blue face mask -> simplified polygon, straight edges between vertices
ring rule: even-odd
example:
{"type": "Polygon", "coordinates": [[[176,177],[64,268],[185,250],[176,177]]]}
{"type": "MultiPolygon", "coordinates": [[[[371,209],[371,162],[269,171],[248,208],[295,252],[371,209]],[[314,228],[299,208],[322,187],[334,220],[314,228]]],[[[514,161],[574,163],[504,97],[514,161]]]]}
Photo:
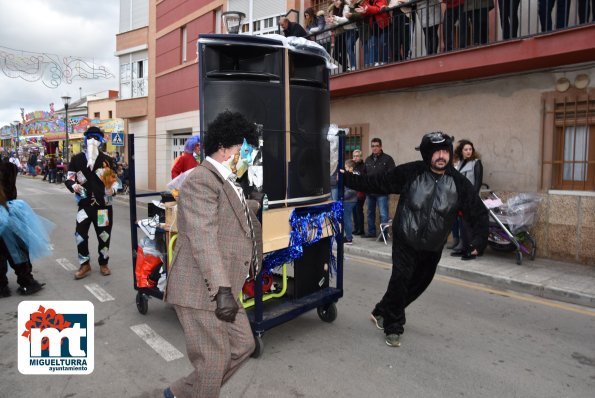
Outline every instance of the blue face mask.
{"type": "Polygon", "coordinates": [[[242,145],[240,149],[240,158],[249,163],[251,162],[253,147],[244,139],[242,145]]]}

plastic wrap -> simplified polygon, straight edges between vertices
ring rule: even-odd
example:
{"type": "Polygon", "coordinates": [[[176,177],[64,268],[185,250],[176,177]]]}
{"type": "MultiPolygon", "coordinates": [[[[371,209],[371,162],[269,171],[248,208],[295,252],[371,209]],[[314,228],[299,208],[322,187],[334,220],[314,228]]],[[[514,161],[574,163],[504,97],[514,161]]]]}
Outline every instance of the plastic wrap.
{"type": "Polygon", "coordinates": [[[511,233],[515,234],[522,230],[527,230],[534,225],[541,198],[537,193],[520,193],[506,200],[506,204],[494,209],[494,213],[502,223],[507,225],[511,233]]]}

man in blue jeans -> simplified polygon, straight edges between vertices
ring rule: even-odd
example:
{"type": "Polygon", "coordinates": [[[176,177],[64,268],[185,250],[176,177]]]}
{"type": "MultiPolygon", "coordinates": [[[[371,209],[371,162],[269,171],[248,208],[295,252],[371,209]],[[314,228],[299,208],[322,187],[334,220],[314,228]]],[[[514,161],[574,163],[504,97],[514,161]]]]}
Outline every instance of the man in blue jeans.
{"type": "MultiPolygon", "coordinates": [[[[366,158],[364,171],[366,176],[370,177],[383,174],[395,167],[395,163],[393,159],[390,155],[384,153],[382,149],[382,142],[380,138],[373,138],[371,141],[371,148],[372,154],[366,158]]],[[[368,233],[365,237],[373,238],[377,238],[376,229],[376,203],[378,205],[380,216],[380,223],[388,223],[388,195],[382,194],[369,193],[366,195],[367,209],[367,213],[368,233]]]]}

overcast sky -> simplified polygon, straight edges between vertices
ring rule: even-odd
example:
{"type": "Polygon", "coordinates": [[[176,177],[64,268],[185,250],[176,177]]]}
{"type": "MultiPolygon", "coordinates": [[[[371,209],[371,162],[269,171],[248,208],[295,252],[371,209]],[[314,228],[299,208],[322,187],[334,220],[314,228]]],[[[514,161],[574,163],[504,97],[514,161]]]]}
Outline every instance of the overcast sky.
{"type": "Polygon", "coordinates": [[[67,95],[79,100],[81,91],[83,96],[111,89],[118,90],[118,59],[114,56],[119,23],[119,0],[0,0],[0,128],[20,118],[20,107],[24,108],[26,113],[38,110],[49,111],[49,103],[54,102],[56,110],[63,108],[62,96],[67,95]],[[63,82],[56,88],[48,88],[40,81],[27,81],[23,79],[7,77],[5,70],[7,52],[20,56],[19,50],[29,53],[50,54],[59,58],[70,56],[81,58],[90,63],[107,68],[115,77],[108,79],[85,80],[76,77],[71,84],[63,82]],[[6,48],[18,51],[9,51],[6,48]]]}

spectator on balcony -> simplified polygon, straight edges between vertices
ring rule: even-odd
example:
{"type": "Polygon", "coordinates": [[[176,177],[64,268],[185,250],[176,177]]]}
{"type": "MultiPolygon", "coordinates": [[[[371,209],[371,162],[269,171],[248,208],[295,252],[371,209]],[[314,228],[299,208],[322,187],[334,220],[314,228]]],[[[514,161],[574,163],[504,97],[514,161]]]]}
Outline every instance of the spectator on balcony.
{"type": "Polygon", "coordinates": [[[344,26],[347,51],[350,65],[348,70],[357,70],[357,62],[355,49],[356,43],[360,35],[359,31],[361,27],[358,22],[362,20],[362,16],[354,10],[360,7],[362,0],[346,0],[346,4],[348,5],[348,9],[344,16],[353,23],[344,26]]]}
{"type": "Polygon", "coordinates": [[[578,9],[578,15],[579,23],[581,24],[589,22],[589,15],[592,9],[593,14],[590,21],[595,21],[595,0],[579,0],[577,5],[578,9]]]}
{"type": "Polygon", "coordinates": [[[464,0],[445,0],[446,6],[444,17],[443,33],[445,46],[445,51],[452,51],[454,48],[454,40],[457,36],[455,33],[455,24],[459,22],[458,35],[458,48],[461,49],[466,47],[467,28],[467,20],[465,16],[464,5],[464,0]]]}
{"type": "Polygon", "coordinates": [[[296,22],[292,22],[286,17],[282,17],[279,22],[285,36],[286,37],[294,36],[295,37],[306,37],[307,33],[303,27],[296,22]]]}
{"type": "Polygon", "coordinates": [[[464,9],[465,7],[465,18],[471,21],[472,31],[472,42],[474,45],[487,44],[488,42],[489,21],[488,16],[489,10],[494,8],[493,0],[465,0],[464,9]]]}
{"type": "Polygon", "coordinates": [[[438,50],[439,42],[438,32],[441,21],[441,15],[442,17],[440,0],[427,0],[424,2],[417,3],[417,10],[425,38],[425,43],[427,55],[435,54],[438,50]]]}
{"type": "Polygon", "coordinates": [[[498,0],[499,9],[502,32],[502,36],[504,40],[518,37],[518,25],[519,27],[518,13],[520,2],[520,0],[498,0]]]}
{"type": "Polygon", "coordinates": [[[365,44],[364,49],[364,62],[366,66],[377,66],[386,63],[388,59],[388,36],[391,18],[388,12],[381,12],[388,8],[387,0],[363,0],[358,8],[356,8],[356,12],[367,18],[369,29],[364,40],[365,44]]]}
{"type": "MultiPolygon", "coordinates": [[[[332,56],[338,64],[342,67],[342,71],[346,71],[349,66],[348,61],[346,39],[347,34],[345,29],[342,25],[342,27],[334,29],[334,36],[332,56]]],[[[349,7],[346,2],[346,0],[333,0],[330,5],[327,11],[326,24],[326,28],[334,28],[338,25],[346,23],[350,20],[344,15],[349,12],[349,7]]]]}
{"type": "Polygon", "coordinates": [[[312,39],[325,48],[326,51],[330,53],[331,44],[330,37],[330,32],[325,32],[316,36],[311,34],[322,31],[325,29],[326,24],[324,11],[316,12],[313,7],[310,7],[305,10],[304,17],[305,28],[308,33],[312,39]]]}
{"type": "Polygon", "coordinates": [[[555,3],[556,7],[556,29],[560,29],[564,28],[568,25],[568,21],[570,6],[570,0],[539,0],[538,5],[538,11],[542,32],[547,32],[553,30],[553,24],[551,14],[555,3]]]}
{"type": "Polygon", "coordinates": [[[389,46],[389,53],[393,61],[400,61],[409,58],[410,46],[410,37],[411,17],[412,7],[407,7],[402,5],[409,3],[409,0],[390,0],[389,8],[393,9],[392,14],[392,35],[389,46]]]}

